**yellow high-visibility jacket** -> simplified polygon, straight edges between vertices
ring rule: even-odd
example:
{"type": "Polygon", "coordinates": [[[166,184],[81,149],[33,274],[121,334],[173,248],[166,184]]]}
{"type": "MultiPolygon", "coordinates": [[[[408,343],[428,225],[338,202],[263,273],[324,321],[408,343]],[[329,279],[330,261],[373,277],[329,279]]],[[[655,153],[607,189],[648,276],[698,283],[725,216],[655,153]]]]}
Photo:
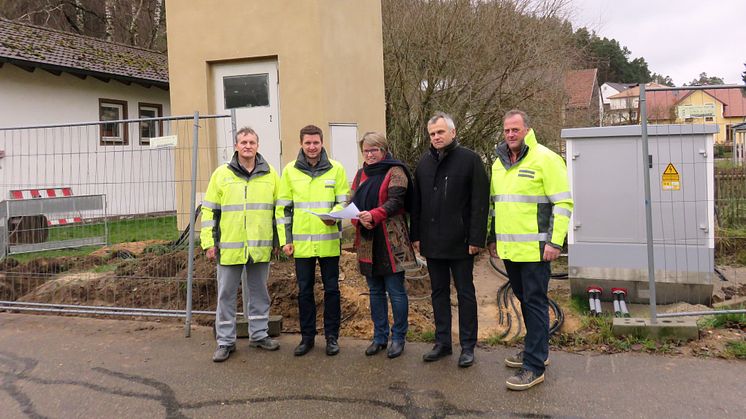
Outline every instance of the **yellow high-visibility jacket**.
{"type": "Polygon", "coordinates": [[[549,149],[538,143],[533,130],[529,130],[524,140],[524,146],[516,162],[511,165],[507,144],[503,142],[497,148],[497,159],[492,166],[491,191],[491,200],[493,206],[490,216],[490,231],[487,242],[496,242],[497,251],[500,258],[518,262],[537,262],[543,260],[543,246],[547,245],[562,248],[567,232],[569,221],[573,208],[573,202],[568,181],[566,165],[561,157],[549,149]]]}
{"type": "Polygon", "coordinates": [[[250,260],[254,262],[269,262],[274,241],[274,205],[279,189],[279,177],[276,170],[257,152],[255,168],[250,174],[240,165],[236,153],[231,162],[220,166],[212,174],[202,205],[202,218],[200,238],[202,249],[208,249],[215,246],[219,249],[218,262],[222,265],[232,265],[245,264],[250,260]]]}
{"type": "Polygon", "coordinates": [[[341,164],[328,158],[324,149],[322,149],[320,160],[314,168],[309,166],[301,149],[297,159],[284,167],[277,200],[275,204],[275,211],[278,237],[280,246],[290,243],[294,244],[294,257],[300,258],[317,257],[332,257],[340,255],[341,223],[328,226],[317,216],[303,210],[308,210],[318,213],[327,213],[340,210],[346,201],[350,191],[345,171],[341,164]]]}

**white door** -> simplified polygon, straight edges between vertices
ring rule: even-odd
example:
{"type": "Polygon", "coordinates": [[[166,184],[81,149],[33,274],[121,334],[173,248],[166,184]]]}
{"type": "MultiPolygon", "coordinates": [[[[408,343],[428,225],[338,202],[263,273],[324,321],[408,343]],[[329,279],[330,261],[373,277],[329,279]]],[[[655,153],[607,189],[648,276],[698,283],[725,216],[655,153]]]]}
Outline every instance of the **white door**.
{"type": "MultiPolygon", "coordinates": [[[[212,65],[215,97],[215,107],[217,114],[226,114],[234,110],[236,114],[236,130],[248,126],[254,129],[259,136],[259,151],[276,170],[281,171],[281,143],[279,135],[278,77],[276,60],[269,60],[217,63],[212,65]]],[[[233,154],[234,144],[231,123],[217,123],[217,152],[218,164],[228,161],[233,154]]]]}
{"type": "Polygon", "coordinates": [[[353,123],[330,123],[331,143],[331,158],[341,163],[345,169],[348,183],[352,182],[358,169],[359,163],[358,157],[359,153],[357,133],[357,125],[353,123]]]}

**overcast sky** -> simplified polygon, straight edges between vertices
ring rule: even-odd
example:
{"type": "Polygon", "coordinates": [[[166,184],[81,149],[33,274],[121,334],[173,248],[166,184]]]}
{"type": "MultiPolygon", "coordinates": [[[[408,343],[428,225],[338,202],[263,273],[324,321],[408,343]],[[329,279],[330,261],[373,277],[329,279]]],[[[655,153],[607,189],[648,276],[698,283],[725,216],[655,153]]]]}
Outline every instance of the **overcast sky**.
{"type": "Polygon", "coordinates": [[[728,84],[744,84],[741,78],[746,60],[746,0],[572,0],[570,18],[575,28],[585,26],[596,31],[599,36],[616,39],[622,46],[626,46],[631,52],[629,59],[644,57],[651,72],[670,76],[678,87],[698,77],[701,72],[720,77],[728,84]]]}

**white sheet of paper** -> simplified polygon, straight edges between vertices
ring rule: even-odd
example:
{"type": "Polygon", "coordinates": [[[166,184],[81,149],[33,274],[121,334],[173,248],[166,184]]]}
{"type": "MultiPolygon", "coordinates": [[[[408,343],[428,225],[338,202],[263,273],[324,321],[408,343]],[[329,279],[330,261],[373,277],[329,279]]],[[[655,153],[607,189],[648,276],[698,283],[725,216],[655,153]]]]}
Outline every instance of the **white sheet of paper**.
{"type": "Polygon", "coordinates": [[[330,220],[353,219],[358,219],[357,215],[359,214],[359,210],[354,203],[350,203],[349,205],[341,210],[333,212],[327,213],[317,213],[313,211],[305,209],[303,210],[318,217],[323,220],[330,220]]]}

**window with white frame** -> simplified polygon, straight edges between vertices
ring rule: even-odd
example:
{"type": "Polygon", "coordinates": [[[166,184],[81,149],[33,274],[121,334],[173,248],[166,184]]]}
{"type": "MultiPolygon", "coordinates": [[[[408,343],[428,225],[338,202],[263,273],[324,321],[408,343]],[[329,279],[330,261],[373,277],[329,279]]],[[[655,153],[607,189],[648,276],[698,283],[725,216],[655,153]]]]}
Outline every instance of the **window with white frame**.
{"type": "MultiPolygon", "coordinates": [[[[152,138],[161,136],[163,131],[163,121],[142,121],[139,123],[140,131],[139,140],[141,145],[149,145],[151,137],[152,138]]],[[[142,103],[138,103],[138,119],[155,118],[163,117],[162,105],[158,104],[142,103]]]]}
{"type": "MultiPolygon", "coordinates": [[[[128,145],[128,128],[126,123],[109,123],[100,125],[100,145],[128,145]]],[[[127,119],[127,102],[113,99],[99,99],[99,121],[114,121],[127,119]]]]}

